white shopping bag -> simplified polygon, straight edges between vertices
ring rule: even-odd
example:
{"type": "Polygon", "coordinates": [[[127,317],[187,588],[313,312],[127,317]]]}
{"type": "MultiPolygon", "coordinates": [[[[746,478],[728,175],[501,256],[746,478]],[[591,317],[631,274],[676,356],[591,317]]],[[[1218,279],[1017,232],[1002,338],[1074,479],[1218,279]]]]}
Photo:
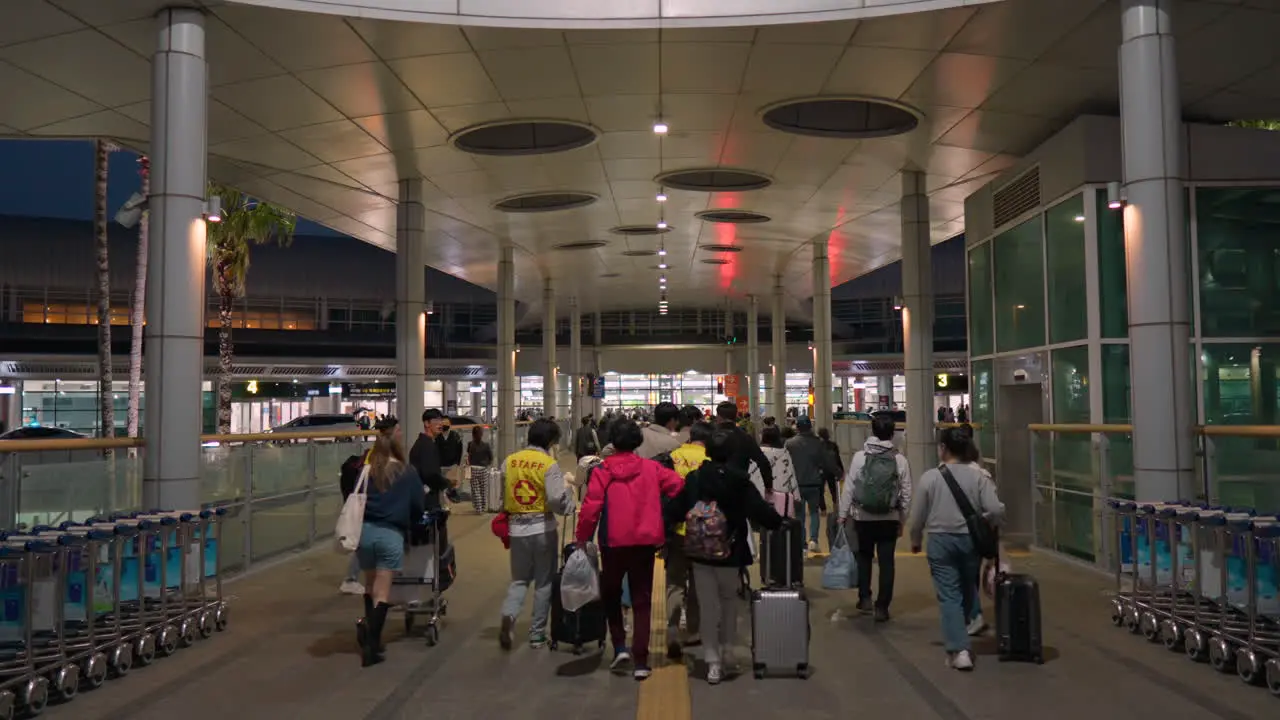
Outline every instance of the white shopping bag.
{"type": "Polygon", "coordinates": [[[595,555],[586,549],[579,547],[571,553],[562,570],[560,586],[562,606],[567,612],[575,612],[589,603],[600,599],[599,572],[595,555]]]}
{"type": "Polygon", "coordinates": [[[367,484],[370,466],[366,464],[362,468],[354,490],[345,501],[335,527],[335,551],[341,554],[350,554],[358,548],[360,542],[367,498],[367,484]]]}

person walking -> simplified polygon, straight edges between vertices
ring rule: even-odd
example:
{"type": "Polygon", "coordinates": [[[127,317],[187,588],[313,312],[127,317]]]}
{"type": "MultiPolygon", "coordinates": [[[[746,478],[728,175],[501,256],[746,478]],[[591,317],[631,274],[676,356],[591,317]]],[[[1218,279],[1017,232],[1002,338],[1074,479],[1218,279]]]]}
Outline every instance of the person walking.
{"type": "Polygon", "coordinates": [[[511,582],[502,607],[499,643],[504,650],[512,649],[515,623],[532,585],[534,589],[534,601],[528,643],[533,649],[547,645],[547,625],[552,599],[552,587],[559,556],[559,543],[555,516],[571,513],[575,504],[573,490],[568,486],[552,451],[560,437],[560,428],[550,419],[538,419],[529,426],[526,448],[510,455],[504,462],[505,489],[503,509],[508,515],[510,542],[510,562],[511,582]]]}
{"type": "Polygon", "coordinates": [[[807,532],[809,552],[817,552],[821,521],[820,516],[820,505],[825,486],[825,474],[839,474],[839,468],[820,438],[815,435],[811,419],[807,416],[800,416],[796,424],[797,435],[786,442],[786,448],[790,453],[795,471],[801,502],[799,516],[807,532]]]}
{"type": "Polygon", "coordinates": [[[911,471],[907,460],[897,449],[893,442],[896,428],[892,415],[888,413],[876,413],[871,420],[872,435],[852,459],[838,506],[839,523],[844,526],[851,517],[857,542],[858,570],[858,611],[873,614],[876,622],[886,622],[890,619],[889,608],[893,597],[895,576],[895,550],[897,542],[903,533],[912,495],[911,471]],[[879,582],[878,591],[873,604],[871,589],[872,563],[878,556],[879,582]]]}
{"type": "Polygon", "coordinates": [[[610,667],[616,673],[632,663],[635,680],[646,680],[651,674],[648,656],[650,633],[652,584],[656,551],[665,541],[662,497],[674,497],[685,483],[678,474],[655,461],[639,457],[635,452],[646,440],[637,422],[621,419],[613,426],[612,443],[615,452],[591,473],[576,530],[576,541],[584,546],[599,531],[599,546],[602,565],[601,592],[615,654],[610,667]],[[634,606],[634,632],[631,650],[627,647],[622,610],[622,588],[624,576],[628,579],[634,606]]]}
{"type": "Polygon", "coordinates": [[[666,507],[668,522],[686,524],[684,552],[692,566],[692,573],[700,602],[701,625],[708,684],[718,684],[732,666],[731,656],[736,637],[739,607],[739,568],[752,565],[753,560],[748,541],[749,522],[767,530],[779,529],[784,520],[762,496],[745,473],[730,464],[734,440],[727,430],[715,430],[707,447],[708,461],[688,475],[684,488],[666,507]]]}
{"type": "Polygon", "coordinates": [[[388,600],[394,575],[402,569],[406,542],[412,525],[424,512],[425,504],[424,488],[415,469],[407,463],[397,421],[393,416],[378,420],[376,428],[379,432],[368,457],[364,519],[356,553],[361,571],[365,574],[364,616],[357,621],[356,634],[357,643],[361,650],[362,666],[367,667],[384,661],[385,652],[382,643],[382,633],[390,606],[388,600]]]}
{"type": "Polygon", "coordinates": [[[997,525],[1003,518],[1005,507],[998,497],[994,483],[966,459],[976,455],[971,429],[967,424],[942,431],[939,454],[942,464],[925,472],[920,479],[910,516],[909,529],[913,555],[922,552],[924,533],[928,533],[927,557],[939,604],[943,641],[949,667],[968,672],[974,665],[967,625],[977,601],[978,587],[975,581],[980,574],[981,559],[969,533],[967,521],[955,497],[961,492],[976,512],[997,525]]]}
{"type": "MultiPolygon", "coordinates": [[[[663,555],[665,566],[667,624],[666,638],[668,659],[677,660],[682,656],[683,646],[680,640],[680,619],[683,614],[686,620],[686,636],[684,644],[695,645],[700,643],[700,618],[697,591],[692,579],[690,563],[684,552],[685,530],[683,520],[667,521],[667,540],[663,555]]],[[[671,453],[673,469],[683,478],[699,468],[707,461],[707,443],[713,438],[710,424],[699,421],[688,427],[688,441],[671,453]]]]}

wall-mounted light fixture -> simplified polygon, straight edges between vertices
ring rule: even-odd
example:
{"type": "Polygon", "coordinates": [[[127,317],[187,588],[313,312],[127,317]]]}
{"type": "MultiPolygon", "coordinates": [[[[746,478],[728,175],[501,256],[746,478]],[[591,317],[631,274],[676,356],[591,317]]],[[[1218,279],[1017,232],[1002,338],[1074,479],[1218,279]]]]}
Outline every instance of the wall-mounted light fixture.
{"type": "Polygon", "coordinates": [[[1108,209],[1117,210],[1123,208],[1127,201],[1122,194],[1121,184],[1117,181],[1108,182],[1106,188],[1108,209]]]}
{"type": "Polygon", "coordinates": [[[218,223],[222,221],[222,202],[220,196],[215,195],[210,197],[206,200],[204,212],[204,218],[209,222],[218,223]]]}

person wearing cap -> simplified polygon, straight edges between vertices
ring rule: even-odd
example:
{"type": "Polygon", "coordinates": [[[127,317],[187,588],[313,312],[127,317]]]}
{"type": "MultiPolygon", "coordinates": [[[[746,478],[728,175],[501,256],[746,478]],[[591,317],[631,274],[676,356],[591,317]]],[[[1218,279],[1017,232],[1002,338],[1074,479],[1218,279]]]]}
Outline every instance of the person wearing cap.
{"type": "Polygon", "coordinates": [[[818,540],[820,528],[820,506],[825,490],[825,475],[840,476],[840,471],[837,462],[822,440],[815,434],[811,419],[807,416],[800,416],[796,423],[797,435],[786,442],[786,448],[791,456],[800,496],[799,516],[808,535],[808,550],[815,553],[818,549],[818,540]]]}
{"type": "Polygon", "coordinates": [[[409,461],[417,471],[422,482],[427,491],[427,506],[430,511],[441,507],[440,493],[450,488],[451,484],[445,476],[442,468],[439,444],[436,440],[444,433],[446,418],[440,410],[433,408],[427,408],[422,415],[423,430],[414,442],[409,454],[409,461]]]}

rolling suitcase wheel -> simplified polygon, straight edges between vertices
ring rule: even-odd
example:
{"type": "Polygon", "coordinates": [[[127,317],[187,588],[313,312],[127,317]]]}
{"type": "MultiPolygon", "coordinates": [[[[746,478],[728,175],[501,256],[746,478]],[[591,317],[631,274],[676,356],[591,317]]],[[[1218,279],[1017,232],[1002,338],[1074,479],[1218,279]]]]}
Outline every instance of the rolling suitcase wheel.
{"type": "Polygon", "coordinates": [[[810,678],[812,674],[811,668],[806,664],[797,665],[797,676],[799,679],[806,680],[810,678]]]}
{"type": "Polygon", "coordinates": [[[766,669],[764,665],[760,664],[753,664],[753,675],[755,679],[760,680],[765,679],[766,673],[766,669]]]}
{"type": "Polygon", "coordinates": [[[80,668],[73,664],[67,664],[54,671],[51,678],[54,698],[57,702],[67,702],[73,699],[78,694],[80,674],[80,668]]]}
{"type": "Polygon", "coordinates": [[[23,713],[28,716],[35,716],[41,714],[47,706],[49,698],[49,684],[46,678],[37,677],[29,680],[23,687],[21,701],[23,713]]]}
{"type": "Polygon", "coordinates": [[[1233,672],[1236,658],[1233,649],[1222,637],[1214,637],[1209,641],[1208,660],[1211,667],[1218,672],[1227,673],[1233,672]]]}
{"type": "Polygon", "coordinates": [[[1273,658],[1267,661],[1265,668],[1265,676],[1266,686],[1273,696],[1280,697],[1280,659],[1273,658]]]}
{"type": "Polygon", "coordinates": [[[84,660],[81,667],[82,679],[87,689],[97,689],[105,683],[108,675],[108,664],[106,655],[102,653],[97,653],[84,660]]]}
{"type": "Polygon", "coordinates": [[[1263,685],[1265,681],[1265,672],[1264,667],[1257,654],[1249,648],[1239,648],[1236,652],[1236,671],[1239,678],[1247,684],[1257,686],[1263,685]]]}
{"type": "Polygon", "coordinates": [[[437,625],[433,624],[427,626],[425,632],[426,644],[433,647],[437,645],[439,641],[439,629],[437,625]]]}
{"type": "Polygon", "coordinates": [[[149,665],[156,659],[156,640],[154,634],[148,633],[138,638],[135,642],[134,647],[134,656],[136,660],[136,665],[144,667],[149,665]]]}

